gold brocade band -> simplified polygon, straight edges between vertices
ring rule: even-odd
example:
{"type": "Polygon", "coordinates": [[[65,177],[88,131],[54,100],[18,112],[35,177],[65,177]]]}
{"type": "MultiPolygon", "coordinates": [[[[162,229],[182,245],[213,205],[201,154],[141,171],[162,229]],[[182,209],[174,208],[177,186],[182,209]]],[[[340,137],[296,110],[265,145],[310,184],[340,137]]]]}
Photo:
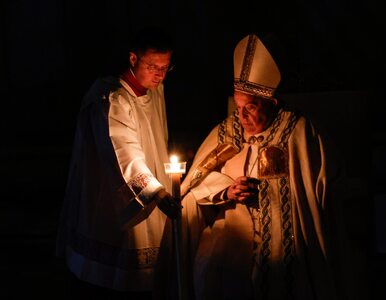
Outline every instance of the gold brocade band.
{"type": "Polygon", "coordinates": [[[255,95],[259,95],[265,98],[273,98],[273,95],[275,91],[275,89],[263,86],[252,82],[246,81],[242,81],[238,79],[235,79],[234,84],[234,89],[245,93],[255,95]]]}

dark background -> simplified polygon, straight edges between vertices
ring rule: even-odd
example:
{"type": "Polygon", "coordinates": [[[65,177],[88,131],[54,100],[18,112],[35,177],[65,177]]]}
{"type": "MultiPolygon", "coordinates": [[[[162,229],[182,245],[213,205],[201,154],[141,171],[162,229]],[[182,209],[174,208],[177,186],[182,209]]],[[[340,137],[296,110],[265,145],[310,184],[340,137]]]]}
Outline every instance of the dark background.
{"type": "Polygon", "coordinates": [[[124,59],[124,44],[132,32],[147,24],[158,24],[170,31],[176,43],[175,68],[165,80],[170,138],[170,150],[179,153],[184,160],[190,161],[200,143],[214,125],[227,116],[228,98],[232,93],[232,57],[235,44],[252,30],[263,36],[273,33],[281,43],[282,51],[276,58],[282,71],[283,80],[277,94],[290,104],[299,107],[324,125],[339,148],[348,176],[346,211],[352,241],[357,245],[358,264],[364,267],[363,279],[369,286],[369,300],[376,292],[386,297],[384,285],[386,277],[386,170],[385,97],[383,91],[385,63],[384,59],[386,35],[384,13],[376,1],[299,0],[295,1],[236,1],[229,3],[199,0],[193,1],[122,1],[9,0],[0,2],[0,81],[1,111],[0,270],[3,278],[0,291],[2,299],[18,299],[23,295],[37,296],[43,299],[62,299],[65,289],[64,264],[53,255],[57,222],[65,186],[77,113],[84,94],[97,77],[116,71],[124,59]]]}

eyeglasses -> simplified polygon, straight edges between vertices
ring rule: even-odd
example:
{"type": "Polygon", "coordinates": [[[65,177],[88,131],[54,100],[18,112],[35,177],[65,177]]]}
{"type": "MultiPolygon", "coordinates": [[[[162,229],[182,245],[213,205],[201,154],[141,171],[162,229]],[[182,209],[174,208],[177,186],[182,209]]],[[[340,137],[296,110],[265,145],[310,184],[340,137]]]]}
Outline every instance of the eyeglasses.
{"type": "Polygon", "coordinates": [[[174,65],[170,65],[163,67],[159,67],[153,64],[150,64],[140,58],[139,57],[138,61],[142,61],[147,67],[146,67],[149,72],[149,73],[154,74],[158,72],[164,74],[173,70],[174,69],[174,65]]]}

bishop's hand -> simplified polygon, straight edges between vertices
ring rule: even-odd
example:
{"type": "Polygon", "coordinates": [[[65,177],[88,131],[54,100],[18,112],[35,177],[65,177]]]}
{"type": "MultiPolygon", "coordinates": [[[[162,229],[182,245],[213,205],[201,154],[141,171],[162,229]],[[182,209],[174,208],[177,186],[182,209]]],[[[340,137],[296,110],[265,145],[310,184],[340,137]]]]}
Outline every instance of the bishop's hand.
{"type": "Polygon", "coordinates": [[[233,200],[237,202],[247,203],[257,201],[258,199],[258,186],[260,182],[258,179],[244,176],[239,176],[241,177],[236,178],[235,183],[229,186],[227,190],[226,195],[229,200],[233,200]]]}

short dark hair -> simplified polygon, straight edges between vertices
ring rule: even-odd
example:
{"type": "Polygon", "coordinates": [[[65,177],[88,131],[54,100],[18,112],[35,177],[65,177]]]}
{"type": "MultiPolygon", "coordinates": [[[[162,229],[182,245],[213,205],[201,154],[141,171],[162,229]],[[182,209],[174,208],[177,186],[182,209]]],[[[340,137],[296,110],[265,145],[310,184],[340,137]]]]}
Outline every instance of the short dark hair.
{"type": "Polygon", "coordinates": [[[130,51],[138,54],[143,53],[150,49],[163,53],[168,52],[173,52],[174,48],[173,41],[170,35],[166,31],[159,27],[145,27],[138,31],[133,37],[130,44],[130,51]]]}

